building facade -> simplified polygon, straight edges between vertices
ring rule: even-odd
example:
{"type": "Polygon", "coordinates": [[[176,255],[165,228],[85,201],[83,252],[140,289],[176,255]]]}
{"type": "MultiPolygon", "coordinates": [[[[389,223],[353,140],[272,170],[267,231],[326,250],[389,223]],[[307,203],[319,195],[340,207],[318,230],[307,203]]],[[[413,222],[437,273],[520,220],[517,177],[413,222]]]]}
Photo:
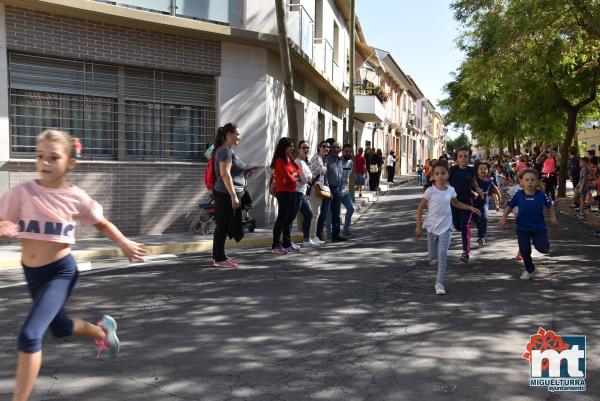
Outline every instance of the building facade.
{"type": "MultiPolygon", "coordinates": [[[[273,213],[272,200],[266,192],[270,162],[276,141],[287,134],[287,121],[281,73],[274,2],[265,0],[247,1],[240,0],[195,2],[176,0],[117,3],[102,1],[31,0],[0,2],[0,158],[0,192],[36,176],[33,155],[36,134],[46,128],[63,129],[80,139],[84,147],[83,156],[69,178],[105,206],[105,214],[129,235],[188,230],[187,216],[202,198],[208,197],[202,179],[206,165],[203,153],[213,139],[217,127],[228,122],[237,122],[243,134],[236,152],[250,165],[261,167],[248,183],[254,202],[254,216],[261,222],[269,221],[273,213]]],[[[343,140],[343,122],[348,103],[347,63],[349,40],[347,25],[349,10],[347,2],[330,0],[292,1],[286,6],[289,35],[293,42],[292,53],[300,139],[308,139],[315,149],[317,140],[330,137],[343,140]]],[[[80,230],[80,236],[94,235],[94,230],[80,230]]]]}

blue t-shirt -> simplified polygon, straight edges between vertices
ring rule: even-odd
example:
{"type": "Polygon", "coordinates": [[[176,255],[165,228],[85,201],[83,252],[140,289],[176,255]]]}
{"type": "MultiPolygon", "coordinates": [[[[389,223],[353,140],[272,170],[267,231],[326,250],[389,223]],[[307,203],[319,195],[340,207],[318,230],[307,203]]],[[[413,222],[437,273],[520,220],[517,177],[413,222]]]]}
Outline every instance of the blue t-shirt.
{"type": "Polygon", "coordinates": [[[470,203],[470,199],[473,197],[472,192],[472,182],[475,175],[475,171],[473,167],[469,166],[463,169],[456,165],[451,167],[449,171],[450,174],[449,183],[455,190],[457,194],[457,199],[461,202],[468,204],[470,203]]]}
{"type": "Polygon", "coordinates": [[[490,193],[494,185],[492,179],[488,179],[482,180],[478,177],[476,177],[476,181],[479,187],[482,191],[484,195],[483,199],[477,196],[474,206],[479,207],[489,204],[490,193]]]}
{"type": "Polygon", "coordinates": [[[530,231],[541,231],[546,229],[543,211],[544,207],[550,208],[552,205],[552,201],[542,191],[538,190],[532,195],[526,195],[524,190],[519,190],[506,204],[511,208],[518,206],[519,210],[516,222],[517,222],[517,230],[530,231]]]}

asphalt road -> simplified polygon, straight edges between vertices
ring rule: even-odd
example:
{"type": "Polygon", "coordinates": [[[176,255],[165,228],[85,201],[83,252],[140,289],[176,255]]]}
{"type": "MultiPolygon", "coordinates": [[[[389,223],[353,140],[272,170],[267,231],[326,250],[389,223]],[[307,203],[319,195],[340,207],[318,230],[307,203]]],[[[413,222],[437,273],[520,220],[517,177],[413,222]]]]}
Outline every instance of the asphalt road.
{"type": "MultiPolygon", "coordinates": [[[[427,240],[414,238],[414,215],[421,193],[416,186],[400,186],[383,196],[353,228],[353,240],[287,256],[272,255],[267,249],[247,250],[234,254],[242,267],[228,270],[211,268],[208,255],[186,255],[137,266],[126,266],[124,261],[93,265],[97,270],[83,273],[68,305],[71,315],[93,321],[108,312],[118,320],[123,349],[117,360],[103,356],[97,361],[94,343],[77,337],[61,340],[45,337],[43,366],[32,400],[64,401],[197,400],[207,401],[420,400],[599,400],[600,310],[600,243],[584,225],[559,217],[561,227],[551,230],[552,257],[535,256],[539,274],[532,282],[517,279],[523,267],[513,259],[517,246],[513,226],[500,233],[495,226],[498,216],[493,212],[488,246],[473,251],[470,265],[457,263],[460,252],[459,235],[453,237],[445,296],[434,295],[435,267],[423,265],[427,240]],[[587,335],[587,392],[555,393],[529,386],[529,363],[522,357],[527,341],[540,327],[556,330],[559,335],[587,335]]],[[[16,334],[31,304],[19,270],[0,271],[0,400],[10,399],[15,365],[16,334]]]]}

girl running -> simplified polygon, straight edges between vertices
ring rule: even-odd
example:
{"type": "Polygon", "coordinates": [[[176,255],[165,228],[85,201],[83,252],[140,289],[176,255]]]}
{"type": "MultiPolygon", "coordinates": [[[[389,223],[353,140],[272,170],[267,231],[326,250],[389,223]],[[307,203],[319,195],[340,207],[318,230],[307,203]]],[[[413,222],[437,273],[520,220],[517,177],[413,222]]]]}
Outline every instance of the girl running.
{"type": "Polygon", "coordinates": [[[437,276],[435,287],[436,294],[441,295],[445,294],[445,289],[444,285],[447,266],[447,253],[449,248],[452,235],[452,215],[451,206],[463,210],[479,215],[480,211],[473,207],[457,201],[457,194],[452,186],[447,185],[449,174],[448,166],[444,163],[438,163],[433,168],[431,172],[431,177],[433,185],[426,190],[418,206],[417,213],[416,229],[415,232],[417,237],[421,236],[423,227],[427,230],[429,263],[438,265],[437,276]],[[424,227],[422,226],[422,216],[426,203],[428,206],[428,212],[424,227]]]}
{"type": "Polygon", "coordinates": [[[535,268],[531,256],[531,242],[540,253],[548,254],[550,247],[544,217],[544,207],[548,208],[550,212],[550,222],[554,225],[558,224],[556,219],[552,202],[544,192],[539,189],[538,184],[538,176],[536,171],[532,169],[526,169],[520,175],[520,180],[523,190],[518,191],[507,203],[503,215],[498,224],[501,230],[506,226],[506,218],[513,208],[519,206],[519,212],[517,218],[517,234],[520,254],[522,255],[526,271],[525,269],[520,278],[526,280],[533,278],[535,268]]]}
{"type": "Polygon", "coordinates": [[[497,187],[493,184],[493,179],[488,177],[489,165],[483,161],[477,164],[477,173],[476,182],[478,186],[482,191],[484,195],[475,199],[474,205],[480,212],[480,216],[476,217],[474,221],[477,223],[478,233],[478,243],[480,247],[484,247],[486,242],[485,238],[487,231],[489,206],[490,196],[494,197],[496,206],[496,211],[499,211],[500,199],[500,193],[497,187]]]}
{"type": "MultiPolygon", "coordinates": [[[[449,183],[456,191],[458,201],[473,207],[474,201],[473,191],[475,190],[478,196],[483,197],[483,193],[477,185],[475,178],[476,175],[474,167],[469,166],[470,151],[468,147],[461,147],[456,152],[455,158],[457,165],[451,167],[449,171],[449,183]]],[[[452,216],[455,229],[461,232],[463,252],[459,260],[464,263],[469,263],[471,232],[472,213],[467,209],[463,209],[452,207],[452,216]]]]}
{"type": "Polygon", "coordinates": [[[21,240],[23,268],[29,291],[33,299],[33,305],[18,337],[18,361],[13,401],[26,401],[30,395],[40,370],[42,358],[42,338],[48,327],[55,337],[78,336],[94,339],[99,348],[98,356],[102,350],[107,350],[111,356],[117,356],[120,347],[115,320],[107,314],[96,324],[67,316],[65,305],[78,279],[77,267],[69,246],[75,243],[74,233],[77,219],[84,225],[93,225],[106,236],[116,242],[130,261],[141,261],[145,254],[144,246],[128,239],[111,223],[103,215],[102,207],[79,188],[65,181],[66,174],[74,168],[76,155],[73,140],[68,133],[54,130],[45,130],[36,139],[36,166],[39,176],[37,180],[23,183],[8,190],[0,199],[0,237],[15,237],[21,240]]]}

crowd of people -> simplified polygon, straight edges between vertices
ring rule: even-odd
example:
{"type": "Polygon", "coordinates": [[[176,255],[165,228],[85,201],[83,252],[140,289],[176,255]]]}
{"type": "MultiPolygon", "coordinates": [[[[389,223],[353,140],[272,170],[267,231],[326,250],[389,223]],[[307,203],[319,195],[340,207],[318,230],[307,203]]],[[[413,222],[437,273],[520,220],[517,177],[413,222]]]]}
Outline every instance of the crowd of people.
{"type": "MultiPolygon", "coordinates": [[[[506,225],[506,217],[512,212],[516,220],[518,251],[516,259],[523,262],[525,268],[520,279],[530,279],[534,276],[535,268],[531,255],[532,245],[541,253],[548,254],[550,249],[544,217],[544,209],[549,209],[549,219],[552,224],[558,224],[555,217],[556,192],[560,162],[560,155],[556,148],[543,145],[525,151],[517,156],[496,155],[485,161],[476,159],[471,166],[471,150],[466,146],[455,151],[454,160],[450,162],[444,157],[439,160],[426,160],[424,164],[419,163],[416,168],[418,184],[423,186],[425,192],[417,210],[416,236],[421,236],[424,227],[427,231],[429,263],[439,265],[435,288],[437,294],[445,294],[444,280],[447,267],[447,253],[453,228],[461,233],[462,251],[459,261],[467,264],[470,259],[472,238],[471,233],[472,226],[477,228],[477,243],[480,248],[485,246],[490,203],[492,199],[497,212],[504,202],[504,210],[498,226],[503,229],[506,225]],[[428,212],[424,223],[422,223],[424,209],[427,204],[428,212]]],[[[594,207],[600,207],[600,181],[598,177],[598,158],[594,150],[589,150],[580,158],[578,148],[571,146],[568,151],[567,176],[573,186],[573,196],[571,208],[577,209],[576,217],[583,220],[586,212],[594,207]]]]}

